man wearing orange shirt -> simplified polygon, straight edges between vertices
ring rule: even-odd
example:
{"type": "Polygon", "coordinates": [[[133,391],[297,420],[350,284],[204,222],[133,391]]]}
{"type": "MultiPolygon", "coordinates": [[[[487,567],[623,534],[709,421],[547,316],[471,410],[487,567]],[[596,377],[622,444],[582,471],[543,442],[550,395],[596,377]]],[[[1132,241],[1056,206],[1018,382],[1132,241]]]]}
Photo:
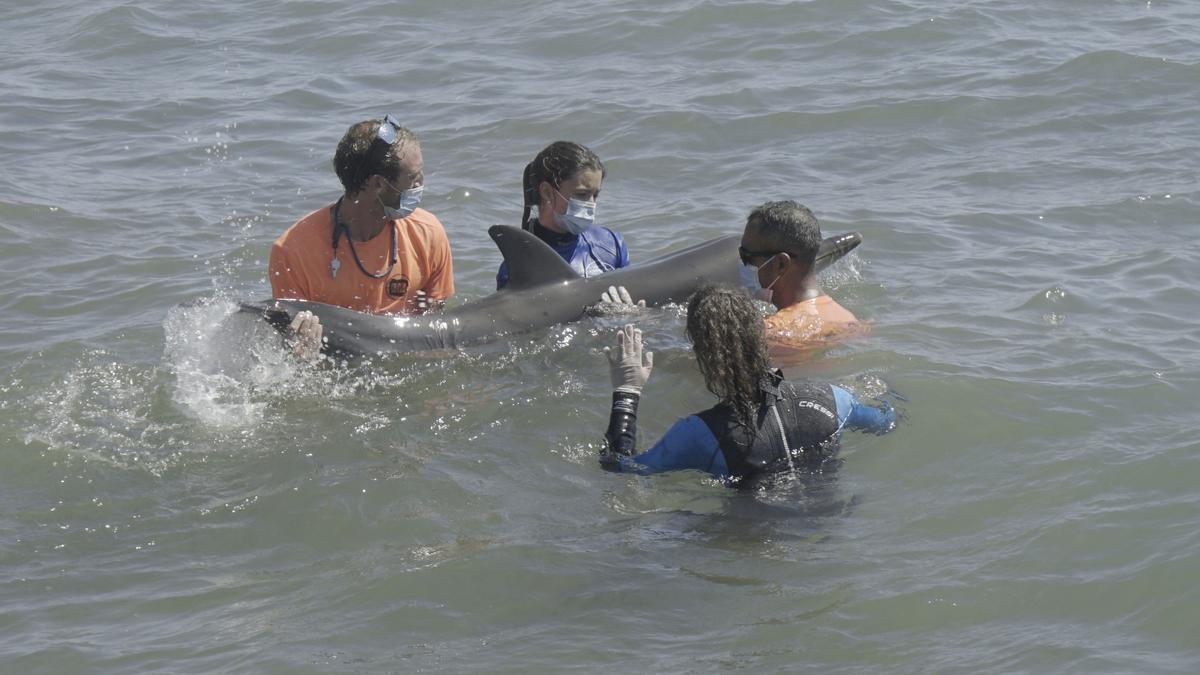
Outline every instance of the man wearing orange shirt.
{"type": "MultiPolygon", "coordinates": [[[[351,126],[339,143],[332,163],[345,191],[336,202],[304,216],[273,243],[268,272],[274,298],[311,300],[374,313],[415,314],[439,307],[455,292],[450,247],[442,223],[431,213],[418,207],[424,186],[423,159],[418,138],[389,114],[382,120],[366,120],[351,126]]],[[[301,311],[291,324],[295,353],[305,359],[316,358],[320,348],[322,329],[317,316],[301,311]]]]}
{"type": "Polygon", "coordinates": [[[739,250],[743,283],[755,297],[773,304],[778,311],[764,319],[772,355],[778,359],[867,331],[867,326],[820,289],[814,264],[822,239],[818,221],[808,208],[791,200],[765,203],[751,212],[747,220],[739,250]]]}

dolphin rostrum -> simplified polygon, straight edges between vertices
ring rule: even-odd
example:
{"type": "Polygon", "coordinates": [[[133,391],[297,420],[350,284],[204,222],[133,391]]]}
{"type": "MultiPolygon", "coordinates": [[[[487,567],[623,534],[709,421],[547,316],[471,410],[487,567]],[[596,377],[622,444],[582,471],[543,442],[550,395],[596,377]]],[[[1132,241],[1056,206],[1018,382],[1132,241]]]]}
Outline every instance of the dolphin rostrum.
{"type": "MultiPolygon", "coordinates": [[[[510,226],[496,225],[488,230],[507,263],[510,275],[506,287],[484,298],[440,312],[413,316],[370,314],[318,302],[275,299],[242,305],[240,310],[263,315],[274,327],[284,330],[298,312],[306,310],[318,316],[323,327],[326,353],[345,355],[367,355],[452,348],[505,335],[581,319],[609,286],[625,286],[634,299],[644,299],[650,307],[684,300],[704,282],[738,284],[738,235],[726,235],[647,262],[591,277],[580,277],[555,250],[530,232],[510,226]]],[[[861,244],[861,235],[851,232],[824,238],[816,262],[818,272],[861,244]]]]}

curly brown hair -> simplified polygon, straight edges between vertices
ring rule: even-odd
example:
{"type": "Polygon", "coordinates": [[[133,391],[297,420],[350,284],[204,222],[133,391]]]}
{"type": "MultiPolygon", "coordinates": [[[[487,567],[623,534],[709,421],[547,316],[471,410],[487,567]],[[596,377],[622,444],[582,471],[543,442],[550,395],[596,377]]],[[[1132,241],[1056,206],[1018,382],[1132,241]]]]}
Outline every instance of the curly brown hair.
{"type": "Polygon", "coordinates": [[[693,345],[699,369],[705,380],[707,388],[734,411],[735,419],[746,428],[753,430],[756,426],[754,422],[762,397],[760,386],[769,369],[767,345],[761,314],[754,302],[743,289],[725,286],[707,285],[696,291],[688,301],[686,332],[693,345]]]}

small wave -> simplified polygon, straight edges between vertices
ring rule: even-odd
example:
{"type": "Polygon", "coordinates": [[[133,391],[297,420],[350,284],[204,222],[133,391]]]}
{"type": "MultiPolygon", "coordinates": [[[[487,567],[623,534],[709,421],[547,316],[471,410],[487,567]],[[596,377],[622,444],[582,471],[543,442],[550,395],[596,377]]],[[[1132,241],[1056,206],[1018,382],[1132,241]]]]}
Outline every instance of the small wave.
{"type": "Polygon", "coordinates": [[[248,427],[261,422],[270,401],[281,392],[306,385],[298,380],[298,366],[280,347],[278,337],[267,324],[247,315],[239,315],[237,304],[224,298],[213,298],[178,306],[170,311],[164,326],[166,335],[164,357],[167,369],[175,375],[176,382],[173,397],[183,408],[207,425],[222,428],[248,427]]]}

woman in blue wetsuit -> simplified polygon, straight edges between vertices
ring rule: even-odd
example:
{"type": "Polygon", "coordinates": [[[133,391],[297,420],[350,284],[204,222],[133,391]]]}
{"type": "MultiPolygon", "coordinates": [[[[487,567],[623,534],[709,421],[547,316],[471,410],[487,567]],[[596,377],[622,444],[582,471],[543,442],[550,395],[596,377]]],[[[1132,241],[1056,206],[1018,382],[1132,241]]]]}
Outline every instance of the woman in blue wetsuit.
{"type": "Polygon", "coordinates": [[[721,400],[714,407],[678,420],[651,449],[635,455],[637,409],[641,391],[652,369],[652,353],[642,351],[641,331],[628,324],[619,333],[619,348],[605,350],[609,358],[614,389],[609,425],[600,459],[606,469],[644,473],[694,468],[743,487],[758,486],[782,473],[812,473],[834,469],[841,430],[849,427],[883,434],[895,426],[896,414],[890,404],[881,409],[863,404],[848,390],[828,383],[809,380],[787,381],[779,370],[770,369],[765,335],[760,313],[748,295],[740,289],[710,286],[698,290],[687,303],[687,332],[707,388],[721,400]]]}
{"type": "MultiPolygon", "coordinates": [[[[551,246],[582,276],[594,276],[629,265],[628,249],[621,235],[609,228],[595,225],[596,203],[606,172],[599,158],[585,146],[567,141],[557,141],[544,148],[525,168],[523,178],[524,207],[522,225],[551,246]],[[537,218],[530,218],[533,205],[537,207],[537,218]]],[[[502,262],[497,275],[497,289],[503,288],[508,282],[507,264],[502,262]]]]}

